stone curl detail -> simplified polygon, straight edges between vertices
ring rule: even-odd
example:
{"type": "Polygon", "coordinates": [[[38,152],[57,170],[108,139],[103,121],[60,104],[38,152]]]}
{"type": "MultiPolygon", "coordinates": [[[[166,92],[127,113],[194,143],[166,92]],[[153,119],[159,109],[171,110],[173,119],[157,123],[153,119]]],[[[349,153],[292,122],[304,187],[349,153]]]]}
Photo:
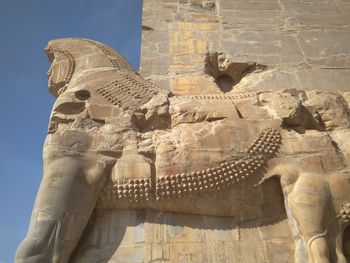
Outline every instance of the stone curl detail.
{"type": "MultiPolygon", "coordinates": [[[[52,62],[54,58],[54,54],[57,53],[67,58],[68,62],[68,69],[63,79],[63,80],[65,83],[69,83],[72,77],[75,70],[75,62],[74,58],[71,53],[63,49],[62,49],[55,47],[48,47],[45,51],[50,61],[52,62]]],[[[66,90],[67,86],[64,86],[59,90],[59,94],[61,94],[66,90]]]]}

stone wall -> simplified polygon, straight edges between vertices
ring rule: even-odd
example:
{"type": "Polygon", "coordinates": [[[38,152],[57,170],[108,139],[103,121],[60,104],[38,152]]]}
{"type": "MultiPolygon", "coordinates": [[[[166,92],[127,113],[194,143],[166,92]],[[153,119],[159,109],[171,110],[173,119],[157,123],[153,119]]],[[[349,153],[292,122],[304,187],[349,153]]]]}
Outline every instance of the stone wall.
{"type": "MultiPolygon", "coordinates": [[[[163,88],[171,90],[175,95],[231,93],[246,91],[277,91],[299,89],[307,91],[316,90],[338,92],[347,97],[350,79],[350,2],[345,0],[178,0],[144,0],[141,63],[141,74],[163,88]]],[[[178,262],[299,262],[293,251],[299,250],[302,259],[306,260],[307,251],[294,245],[286,218],[280,220],[274,224],[231,227],[206,227],[199,229],[195,222],[189,228],[185,214],[182,218],[183,222],[178,224],[178,233],[172,233],[173,225],[169,223],[176,215],[158,213],[159,218],[168,218],[161,224],[156,224],[157,229],[162,229],[162,239],[142,241],[152,247],[159,246],[157,252],[160,258],[178,262]]],[[[201,216],[199,220],[219,222],[226,219],[201,216]]],[[[192,220],[196,220],[195,216],[188,216],[192,220]]],[[[244,206],[254,206],[248,202],[244,206]]],[[[123,251],[123,246],[119,246],[119,251],[123,251]]]]}
{"type": "Polygon", "coordinates": [[[196,94],[225,92],[233,90],[272,90],[292,88],[308,90],[322,90],[343,91],[349,88],[350,78],[350,2],[345,0],[227,0],[144,0],[141,63],[141,71],[144,76],[153,80],[165,88],[169,88],[176,94],[196,94]]]}

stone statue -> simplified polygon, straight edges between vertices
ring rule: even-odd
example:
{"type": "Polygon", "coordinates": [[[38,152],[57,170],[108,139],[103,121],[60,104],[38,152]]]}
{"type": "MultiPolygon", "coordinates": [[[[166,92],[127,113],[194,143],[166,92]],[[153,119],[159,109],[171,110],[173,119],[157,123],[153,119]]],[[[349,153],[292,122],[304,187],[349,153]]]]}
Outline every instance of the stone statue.
{"type": "MultiPolygon", "coordinates": [[[[182,250],[198,251],[190,257],[166,259],[171,256],[160,253],[157,260],[152,261],[168,242],[163,240],[162,247],[150,246],[145,240],[156,230],[147,230],[148,236],[135,233],[132,243],[125,243],[128,238],[127,228],[146,224],[154,229],[163,225],[184,226],[194,231],[205,229],[208,236],[218,229],[226,233],[240,228],[236,237],[231,237],[238,245],[247,241],[240,239],[240,234],[259,225],[263,228],[287,218],[290,234],[289,239],[294,242],[292,262],[327,263],[336,262],[345,263],[349,240],[343,237],[350,220],[350,190],[349,177],[350,151],[346,136],[350,135],[350,112],[346,99],[342,95],[322,92],[305,92],[298,90],[287,90],[279,92],[230,92],[223,94],[177,96],[141,77],[120,54],[104,44],[89,39],[71,38],[51,40],[45,50],[52,65],[48,73],[50,92],[57,98],[51,113],[48,134],[43,148],[44,174],[34,206],[28,234],[17,250],[15,263],[153,262],[259,262],[259,253],[249,258],[239,258],[239,251],[234,249],[235,245],[221,243],[229,248],[232,259],[211,259],[201,257],[200,241],[186,245],[182,250]],[[155,222],[165,214],[175,222],[155,222]],[[234,256],[241,261],[233,261],[234,256]]],[[[180,239],[187,239],[183,233],[180,239]]],[[[210,243],[205,249],[211,250],[210,243]]]]}

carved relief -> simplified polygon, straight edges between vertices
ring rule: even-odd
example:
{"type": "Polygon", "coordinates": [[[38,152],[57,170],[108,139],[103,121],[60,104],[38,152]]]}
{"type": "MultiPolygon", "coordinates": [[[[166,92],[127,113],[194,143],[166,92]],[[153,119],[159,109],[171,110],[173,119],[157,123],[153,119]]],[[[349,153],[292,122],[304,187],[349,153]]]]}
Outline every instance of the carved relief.
{"type": "MultiPolygon", "coordinates": [[[[286,262],[346,262],[343,246],[343,234],[350,221],[350,187],[347,175],[350,154],[342,137],[348,130],[349,108],[342,95],[309,92],[301,93],[296,90],[280,91],[273,95],[270,91],[217,94],[176,96],[144,79],[115,51],[101,43],[85,39],[72,38],[49,41],[46,51],[53,65],[49,75],[50,91],[58,97],[53,107],[47,138],[44,145],[44,172],[27,237],[18,248],[15,262],[126,262],[141,249],[140,262],[151,262],[158,252],[170,262],[178,262],[181,252],[172,257],[170,247],[177,248],[182,241],[193,250],[198,249],[198,256],[201,260],[209,237],[216,241],[227,237],[220,260],[228,263],[226,256],[242,262],[257,262],[277,251],[279,247],[266,243],[277,239],[283,246],[283,250],[294,255],[286,262]],[[257,245],[256,255],[238,257],[235,249],[242,250],[257,245]],[[142,225],[146,227],[145,234],[129,233],[142,225]],[[161,214],[169,221],[158,223],[161,214]],[[169,226],[186,230],[165,230],[169,226]],[[259,238],[244,240],[250,235],[259,238]],[[219,230],[227,234],[214,235],[219,230]],[[60,76],[56,71],[65,72],[60,76]]],[[[202,262],[221,262],[209,257],[202,262]]]]}
{"type": "Polygon", "coordinates": [[[157,89],[154,85],[138,76],[134,76],[129,74],[121,73],[117,74],[116,72],[115,80],[104,87],[97,88],[97,92],[106,99],[110,103],[123,109],[137,109],[141,105],[146,104],[150,99],[157,94],[157,89]],[[134,87],[131,90],[130,87],[134,87]]]}

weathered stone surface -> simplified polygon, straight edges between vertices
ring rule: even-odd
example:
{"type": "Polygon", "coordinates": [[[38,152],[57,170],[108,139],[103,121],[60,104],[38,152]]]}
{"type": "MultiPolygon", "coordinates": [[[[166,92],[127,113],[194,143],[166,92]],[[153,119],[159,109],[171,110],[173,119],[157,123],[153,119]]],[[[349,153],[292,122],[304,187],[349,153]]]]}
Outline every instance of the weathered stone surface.
{"type": "Polygon", "coordinates": [[[296,72],[296,76],[300,83],[301,88],[304,90],[319,90],[337,92],[348,91],[349,89],[350,73],[350,69],[338,69],[340,70],[332,69],[313,69],[309,70],[301,70],[296,72]]]}
{"type": "Polygon", "coordinates": [[[305,102],[306,106],[313,115],[318,117],[315,118],[323,128],[327,130],[333,130],[337,128],[350,128],[350,112],[348,104],[342,96],[337,94],[320,92],[316,91],[306,93],[309,99],[305,102]]]}
{"type": "Polygon", "coordinates": [[[281,6],[279,5],[279,1],[275,0],[260,1],[256,0],[252,1],[244,1],[240,0],[236,1],[229,1],[221,0],[220,2],[219,0],[219,5],[220,9],[235,10],[280,10],[281,6]]]}
{"type": "Polygon", "coordinates": [[[274,65],[277,64],[303,64],[303,57],[296,39],[292,36],[283,32],[245,32],[225,31],[226,36],[224,40],[222,40],[222,51],[231,54],[236,62],[256,62],[262,64],[274,65]]]}
{"type": "MultiPolygon", "coordinates": [[[[206,52],[222,52],[231,57],[233,63],[256,63],[266,65],[271,69],[278,68],[268,82],[272,90],[283,90],[282,83],[289,88],[297,88],[309,90],[329,90],[332,84],[332,90],[343,91],[348,89],[350,52],[348,47],[350,27],[350,15],[349,2],[340,0],[328,1],[275,0],[267,1],[253,1],[217,0],[213,8],[204,8],[206,1],[175,1],[171,2],[173,13],[167,16],[166,26],[162,25],[165,19],[157,17],[169,3],[165,1],[158,0],[145,2],[143,24],[157,25],[153,28],[151,40],[147,31],[143,30],[143,41],[142,54],[148,55],[148,42],[156,44],[162,41],[164,32],[168,32],[170,38],[166,43],[162,42],[162,46],[171,45],[168,53],[165,47],[161,52],[167,52],[169,65],[161,68],[145,66],[153,63],[161,65],[164,58],[160,57],[156,53],[141,59],[141,73],[151,80],[168,79],[168,84],[172,90],[177,78],[192,74],[205,76],[207,72],[202,62],[206,57],[206,52]]],[[[250,73],[246,77],[261,83],[259,72],[255,79],[250,73]]],[[[213,6],[211,1],[209,5],[213,6]]]]}
{"type": "Polygon", "coordinates": [[[115,51],[102,43],[85,39],[65,39],[50,41],[46,50],[52,65],[49,71],[49,91],[57,97],[51,114],[48,133],[44,146],[44,173],[27,236],[17,250],[16,263],[58,262],[62,263],[173,262],[302,263],[334,262],[343,263],[350,261],[350,200],[349,167],[350,163],[349,136],[350,115],[349,66],[349,4],[343,0],[325,1],[273,0],[264,1],[208,0],[145,0],[143,14],[142,77],[115,51]]]}
{"type": "Polygon", "coordinates": [[[172,85],[173,91],[173,93],[177,95],[196,94],[201,94],[220,93],[221,91],[218,87],[212,80],[213,79],[209,77],[199,76],[188,76],[186,77],[178,78],[174,80],[173,81],[172,85]]]}
{"type": "Polygon", "coordinates": [[[302,31],[296,36],[299,41],[302,51],[307,61],[310,65],[325,68],[349,68],[350,64],[350,45],[346,42],[349,40],[350,30],[344,32],[340,32],[314,31],[309,32],[305,31],[302,31]]]}
{"type": "Polygon", "coordinates": [[[268,10],[250,9],[244,10],[220,9],[220,13],[219,13],[222,17],[221,23],[224,30],[231,29],[249,31],[253,29],[257,31],[260,30],[268,30],[266,31],[281,30],[285,25],[285,20],[283,16],[281,10],[268,10]],[[257,24],[257,18],[260,19],[257,24]]]}
{"type": "MultiPolygon", "coordinates": [[[[44,173],[27,236],[18,249],[15,262],[54,262],[57,258],[62,262],[151,262],[157,260],[172,262],[278,262],[315,262],[319,259],[344,260],[342,235],[348,223],[349,190],[348,175],[349,153],[345,137],[349,132],[350,116],[347,92],[342,95],[337,93],[291,89],[275,92],[265,90],[248,92],[214,90],[206,94],[195,75],[187,78],[199,94],[189,95],[171,93],[140,77],[119,54],[101,43],[84,39],[60,39],[49,42],[47,52],[52,64],[49,76],[50,91],[57,96],[50,119],[49,132],[44,147],[44,173]]],[[[211,66],[217,63],[213,76],[224,73],[234,78],[244,78],[243,72],[260,69],[260,73],[267,72],[264,67],[253,64],[230,64],[229,59],[219,55],[209,57],[211,66]]],[[[179,88],[186,87],[185,83],[178,83],[179,88]]]]}

